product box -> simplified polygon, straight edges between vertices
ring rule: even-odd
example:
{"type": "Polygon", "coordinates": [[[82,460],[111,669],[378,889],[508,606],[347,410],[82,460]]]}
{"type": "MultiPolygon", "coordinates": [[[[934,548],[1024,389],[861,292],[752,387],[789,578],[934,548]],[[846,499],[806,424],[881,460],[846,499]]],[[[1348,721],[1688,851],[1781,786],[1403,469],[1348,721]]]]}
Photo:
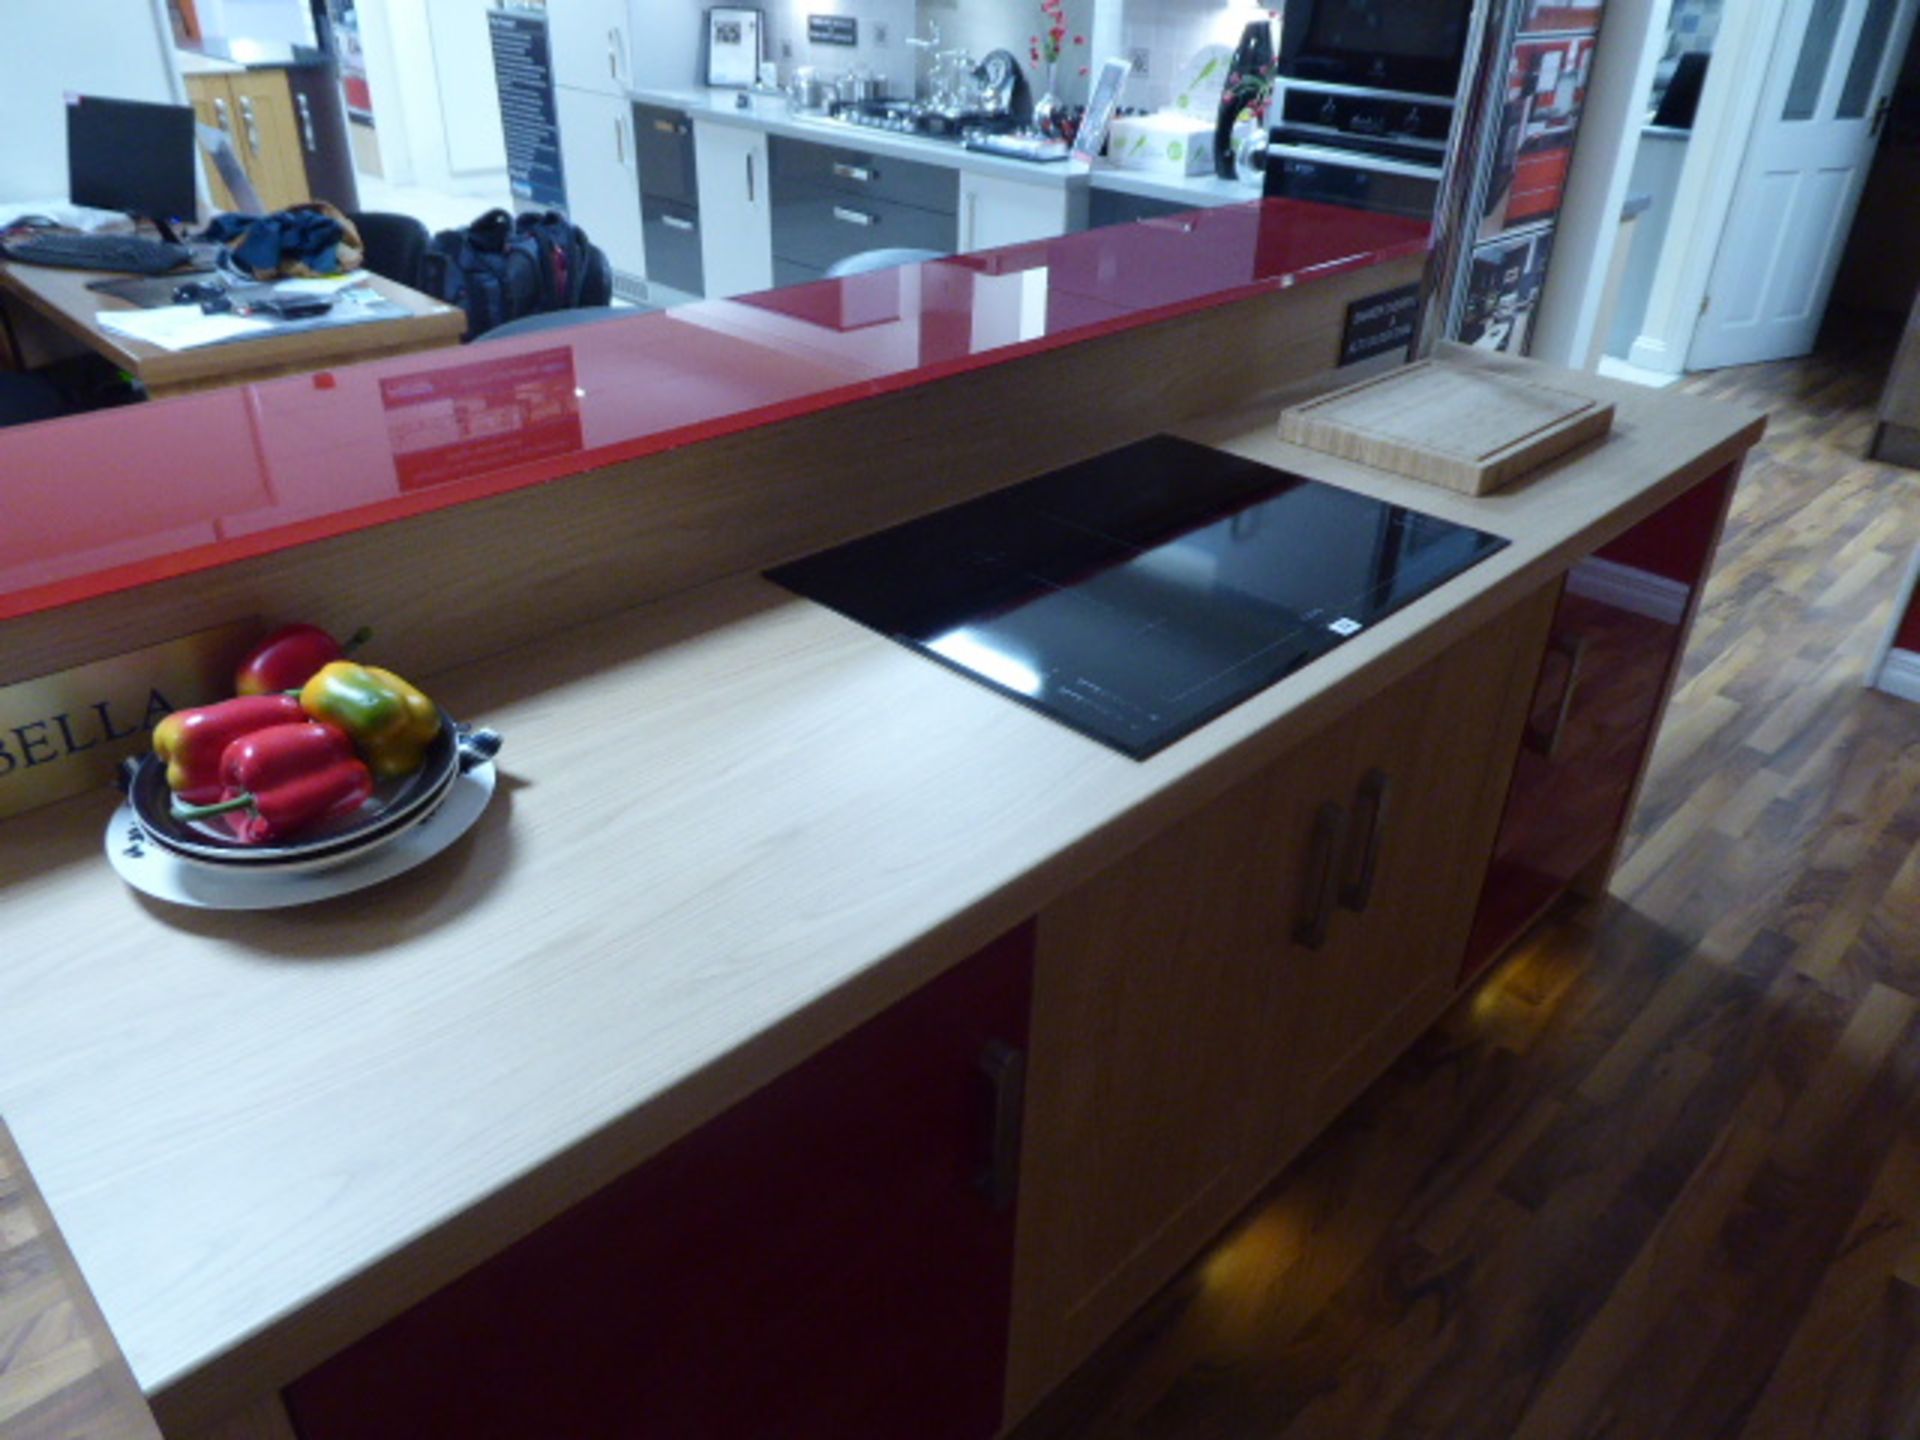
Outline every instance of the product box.
{"type": "Polygon", "coordinates": [[[1144,116],[1117,117],[1112,123],[1108,141],[1107,160],[1119,168],[1182,176],[1211,174],[1214,125],[1188,116],[1162,112],[1144,116]]]}

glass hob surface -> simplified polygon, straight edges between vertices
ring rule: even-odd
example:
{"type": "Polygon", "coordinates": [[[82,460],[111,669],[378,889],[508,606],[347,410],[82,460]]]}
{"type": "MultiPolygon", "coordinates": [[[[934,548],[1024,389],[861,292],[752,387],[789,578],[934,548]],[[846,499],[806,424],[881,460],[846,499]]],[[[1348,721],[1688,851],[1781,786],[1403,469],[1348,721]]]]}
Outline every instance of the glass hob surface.
{"type": "Polygon", "coordinates": [[[767,577],[1136,759],[1143,760],[1506,546],[1499,537],[1170,436],[1157,436],[771,571],[767,577]]]}

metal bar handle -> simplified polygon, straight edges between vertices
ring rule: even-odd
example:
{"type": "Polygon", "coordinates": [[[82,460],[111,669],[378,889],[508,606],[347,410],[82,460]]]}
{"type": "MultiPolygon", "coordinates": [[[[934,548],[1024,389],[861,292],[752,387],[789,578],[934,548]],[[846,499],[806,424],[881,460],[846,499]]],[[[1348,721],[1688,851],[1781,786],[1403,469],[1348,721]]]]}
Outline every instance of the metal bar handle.
{"type": "Polygon", "coordinates": [[[295,95],[295,102],[298,113],[305,148],[309,154],[317,153],[318,147],[309,98],[305,93],[295,95]]]}
{"type": "Polygon", "coordinates": [[[214,98],[213,105],[217,128],[231,135],[232,129],[230,108],[226,98],[214,98]]]}
{"type": "Polygon", "coordinates": [[[868,213],[850,209],[835,205],[832,210],[833,217],[842,222],[865,227],[871,227],[878,223],[878,217],[868,213]]]}
{"type": "Polygon", "coordinates": [[[1017,1190],[1025,1098],[1026,1053],[995,1039],[986,1044],[977,1063],[991,1086],[992,1110],[988,1162],[976,1182],[995,1212],[1004,1212],[1012,1206],[1017,1190]]]}
{"type": "Polygon", "coordinates": [[[261,152],[261,143],[255,108],[251,97],[242,96],[237,100],[246,132],[246,136],[250,149],[257,158],[261,152]]]}
{"type": "Polygon", "coordinates": [[[1567,672],[1551,726],[1544,730],[1530,722],[1524,737],[1526,747],[1550,761],[1556,758],[1570,714],[1587,647],[1587,638],[1584,634],[1572,635],[1562,633],[1551,636],[1547,643],[1547,653],[1559,655],[1567,661],[1567,672]]]}
{"type": "Polygon", "coordinates": [[[1294,160],[1331,167],[1435,181],[1439,178],[1441,167],[1438,163],[1427,165],[1354,151],[1347,151],[1296,143],[1282,142],[1269,144],[1267,151],[1269,164],[1279,161],[1294,160]]]}
{"type": "Polygon", "coordinates": [[[836,177],[854,180],[865,183],[874,180],[874,172],[866,167],[835,161],[832,165],[832,172],[836,177]]]}
{"type": "Polygon", "coordinates": [[[675,136],[678,132],[678,126],[672,121],[655,117],[651,122],[653,128],[659,133],[675,136]]]}
{"type": "Polygon", "coordinates": [[[1336,888],[1337,860],[1344,823],[1344,811],[1337,802],[1327,801],[1317,811],[1308,854],[1305,891],[1306,907],[1296,921],[1292,933],[1295,942],[1309,950],[1320,950],[1327,941],[1336,888]]]}
{"type": "Polygon", "coordinates": [[[751,151],[745,155],[746,185],[746,196],[748,204],[751,205],[755,203],[755,176],[754,155],[751,151]]]}
{"type": "Polygon", "coordinates": [[[694,222],[683,217],[669,214],[661,217],[662,224],[670,229],[683,232],[691,232],[696,228],[694,222]]]}
{"type": "Polygon", "coordinates": [[[1359,840],[1355,848],[1358,859],[1350,878],[1341,887],[1339,898],[1341,906],[1355,913],[1363,913],[1369,905],[1375,882],[1384,827],[1390,780],[1382,769],[1375,767],[1368,770],[1357,787],[1354,802],[1356,819],[1364,818],[1359,840]]]}

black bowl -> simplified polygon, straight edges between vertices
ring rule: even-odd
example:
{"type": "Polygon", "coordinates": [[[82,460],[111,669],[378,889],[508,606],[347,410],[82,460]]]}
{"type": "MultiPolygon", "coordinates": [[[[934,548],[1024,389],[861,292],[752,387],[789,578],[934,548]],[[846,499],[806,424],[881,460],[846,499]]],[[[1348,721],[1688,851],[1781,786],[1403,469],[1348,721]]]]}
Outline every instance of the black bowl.
{"type": "Polygon", "coordinates": [[[233,835],[221,817],[186,822],[172,814],[172,793],[165,782],[166,763],[151,753],[128,763],[126,789],[134,817],[158,846],[193,862],[240,867],[308,866],[321,861],[343,860],[401,834],[445,799],[459,773],[498,751],[498,737],[489,731],[470,731],[455,724],[443,711],[440,732],[428,746],[422,765],[408,775],[378,784],[371,798],[356,811],[320,823],[299,838],[276,844],[250,844],[233,835]]]}

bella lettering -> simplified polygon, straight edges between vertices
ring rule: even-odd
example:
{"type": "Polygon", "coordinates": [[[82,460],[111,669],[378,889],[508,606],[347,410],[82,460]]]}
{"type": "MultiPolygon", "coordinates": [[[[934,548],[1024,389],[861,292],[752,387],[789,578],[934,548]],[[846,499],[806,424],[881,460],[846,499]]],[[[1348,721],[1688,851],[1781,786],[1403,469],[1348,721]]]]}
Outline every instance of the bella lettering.
{"type": "Polygon", "coordinates": [[[149,731],[175,708],[158,689],[150,689],[143,715],[135,722],[125,706],[117,716],[114,701],[103,700],[77,711],[65,711],[0,731],[0,778],[56,762],[93,749],[103,743],[111,744],[149,731]]]}

